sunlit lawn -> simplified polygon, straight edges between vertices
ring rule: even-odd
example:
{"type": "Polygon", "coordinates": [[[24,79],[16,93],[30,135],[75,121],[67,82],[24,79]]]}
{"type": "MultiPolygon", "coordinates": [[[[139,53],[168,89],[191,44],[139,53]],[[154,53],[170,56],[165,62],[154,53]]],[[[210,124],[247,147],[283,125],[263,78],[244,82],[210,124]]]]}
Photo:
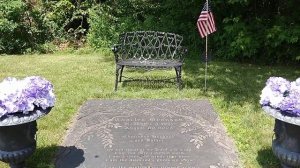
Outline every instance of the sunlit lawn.
{"type": "MultiPolygon", "coordinates": [[[[263,113],[258,102],[261,89],[263,88],[266,80],[271,76],[281,76],[293,80],[300,76],[300,69],[289,67],[268,67],[245,64],[218,62],[211,62],[208,68],[208,91],[204,93],[204,64],[198,60],[190,58],[186,60],[183,70],[183,75],[184,87],[182,91],[177,90],[176,84],[170,83],[161,83],[145,82],[141,83],[135,82],[128,82],[119,85],[119,90],[114,93],[115,66],[112,54],[66,54],[44,55],[6,56],[0,56],[0,81],[6,77],[11,76],[22,78],[26,76],[37,75],[43,76],[52,82],[55,88],[55,92],[57,97],[57,102],[50,114],[38,121],[38,148],[34,155],[28,160],[28,168],[41,167],[54,167],[53,160],[57,148],[61,143],[66,133],[78,111],[79,107],[88,99],[96,98],[103,99],[138,99],[142,98],[151,99],[209,99],[226,127],[229,135],[233,138],[238,149],[241,162],[244,167],[279,167],[279,163],[272,153],[271,148],[271,141],[273,133],[273,119],[263,113]]],[[[175,70],[165,71],[129,71],[125,69],[123,74],[132,77],[141,77],[148,76],[155,79],[175,76],[175,70]]],[[[0,167],[6,167],[6,164],[0,164],[0,167]]]]}

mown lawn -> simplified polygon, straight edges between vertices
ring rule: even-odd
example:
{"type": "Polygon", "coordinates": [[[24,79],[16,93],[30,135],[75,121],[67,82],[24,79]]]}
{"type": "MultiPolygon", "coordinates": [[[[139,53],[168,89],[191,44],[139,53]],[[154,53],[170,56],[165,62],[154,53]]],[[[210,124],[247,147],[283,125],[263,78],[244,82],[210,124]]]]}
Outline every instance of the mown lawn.
{"type": "MultiPolygon", "coordinates": [[[[184,90],[178,91],[176,85],[171,83],[147,82],[140,83],[136,82],[129,82],[121,84],[118,91],[114,92],[115,67],[112,54],[97,54],[65,54],[43,55],[7,56],[0,56],[0,78],[1,82],[5,77],[11,76],[21,78],[26,76],[37,75],[42,76],[51,81],[54,85],[57,98],[57,102],[50,114],[38,121],[38,149],[28,162],[28,167],[32,168],[36,167],[40,168],[53,167],[53,159],[57,148],[61,143],[79,108],[87,99],[99,98],[100,99],[138,99],[142,98],[149,99],[209,99],[226,127],[229,134],[235,141],[243,167],[279,167],[279,162],[273,155],[271,149],[271,141],[273,133],[273,119],[263,113],[258,102],[261,89],[263,88],[267,79],[271,76],[280,76],[293,80],[300,76],[300,72],[299,68],[285,67],[272,67],[222,62],[211,62],[208,69],[208,91],[204,93],[204,64],[198,60],[190,58],[186,60],[183,70],[184,90]]],[[[149,76],[151,78],[157,79],[174,76],[175,70],[168,71],[164,70],[160,71],[132,71],[125,69],[124,75],[135,77],[149,76]]],[[[0,164],[0,167],[7,167],[7,164],[0,164]]]]}

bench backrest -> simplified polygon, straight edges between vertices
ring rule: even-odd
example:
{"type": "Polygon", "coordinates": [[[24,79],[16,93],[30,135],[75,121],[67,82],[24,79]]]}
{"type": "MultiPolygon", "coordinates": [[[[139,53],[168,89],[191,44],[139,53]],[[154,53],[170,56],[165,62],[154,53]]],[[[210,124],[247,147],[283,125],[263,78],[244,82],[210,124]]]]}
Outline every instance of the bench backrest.
{"type": "Polygon", "coordinates": [[[148,31],[138,31],[136,32],[128,32],[124,33],[119,36],[119,43],[120,47],[119,50],[118,55],[120,59],[129,59],[152,60],[159,60],[163,59],[182,60],[182,51],[181,53],[182,48],[181,44],[183,40],[183,37],[179,35],[171,33],[160,32],[148,31]]]}

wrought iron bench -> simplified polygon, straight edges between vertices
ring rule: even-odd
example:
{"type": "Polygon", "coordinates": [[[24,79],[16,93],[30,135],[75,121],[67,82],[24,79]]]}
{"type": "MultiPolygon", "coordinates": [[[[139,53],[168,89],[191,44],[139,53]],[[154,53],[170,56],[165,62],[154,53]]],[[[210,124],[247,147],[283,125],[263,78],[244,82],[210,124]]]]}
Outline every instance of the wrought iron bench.
{"type": "Polygon", "coordinates": [[[148,31],[137,31],[135,32],[127,32],[119,35],[119,39],[118,43],[113,46],[112,51],[114,52],[116,64],[116,69],[115,92],[118,86],[118,82],[122,82],[122,75],[124,67],[139,67],[149,69],[175,68],[178,87],[180,90],[182,86],[181,74],[184,57],[187,53],[187,49],[181,46],[183,39],[183,37],[179,35],[171,33],[148,31]]]}

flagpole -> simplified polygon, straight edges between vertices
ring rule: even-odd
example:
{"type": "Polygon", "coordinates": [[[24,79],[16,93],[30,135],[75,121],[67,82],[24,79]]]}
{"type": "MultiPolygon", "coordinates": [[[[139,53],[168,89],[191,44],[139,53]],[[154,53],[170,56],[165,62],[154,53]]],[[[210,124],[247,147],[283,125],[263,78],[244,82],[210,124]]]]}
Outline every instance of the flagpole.
{"type": "Polygon", "coordinates": [[[206,36],[206,42],[205,57],[205,62],[206,60],[205,67],[205,89],[204,89],[206,92],[207,88],[207,73],[208,59],[207,51],[208,49],[208,36],[206,36]]]}
{"type": "MultiPolygon", "coordinates": [[[[205,63],[206,61],[205,70],[205,87],[204,89],[206,92],[207,88],[207,70],[208,62],[207,64],[208,60],[208,31],[207,33],[208,29],[207,25],[208,23],[208,19],[207,22],[205,25],[206,29],[205,27],[206,31],[206,40],[205,55],[205,63]]],[[[208,0],[206,0],[206,6],[207,4],[206,8],[208,12],[208,0]]]]}
{"type": "Polygon", "coordinates": [[[214,20],[213,15],[210,10],[209,5],[209,0],[206,0],[206,2],[197,21],[197,25],[201,38],[202,38],[206,37],[205,52],[205,85],[204,90],[207,91],[207,79],[208,61],[208,35],[216,31],[215,23],[214,20]]]}

